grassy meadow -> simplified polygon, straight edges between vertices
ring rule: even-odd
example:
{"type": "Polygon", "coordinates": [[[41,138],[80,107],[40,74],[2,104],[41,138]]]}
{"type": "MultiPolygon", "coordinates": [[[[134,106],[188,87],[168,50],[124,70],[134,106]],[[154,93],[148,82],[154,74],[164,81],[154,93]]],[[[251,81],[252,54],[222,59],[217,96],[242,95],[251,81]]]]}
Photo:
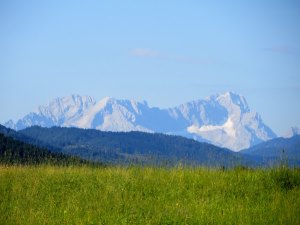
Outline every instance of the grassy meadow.
{"type": "Polygon", "coordinates": [[[97,168],[87,167],[66,167],[44,166],[35,167],[17,166],[0,166],[0,224],[36,224],[175,224],[300,224],[300,170],[283,168],[271,169],[258,169],[254,170],[241,168],[228,170],[201,168],[150,168],[130,167],[126,168],[118,167],[97,168]]]}

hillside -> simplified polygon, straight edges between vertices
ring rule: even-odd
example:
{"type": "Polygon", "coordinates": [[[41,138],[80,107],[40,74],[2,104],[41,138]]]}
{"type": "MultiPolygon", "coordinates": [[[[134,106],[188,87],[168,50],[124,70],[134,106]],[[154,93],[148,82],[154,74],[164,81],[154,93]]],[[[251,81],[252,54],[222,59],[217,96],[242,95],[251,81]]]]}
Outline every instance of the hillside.
{"type": "Polygon", "coordinates": [[[59,149],[61,152],[79,156],[85,159],[97,161],[102,161],[115,164],[126,164],[130,163],[151,164],[159,165],[164,164],[178,164],[179,162],[191,165],[224,166],[229,166],[244,162],[244,160],[237,154],[227,149],[217,147],[213,145],[196,141],[178,136],[173,136],[161,134],[155,134],[140,132],[104,132],[92,129],[66,128],[53,127],[51,128],[45,128],[35,126],[17,132],[33,144],[41,145],[50,149],[59,149]]]}
{"type": "Polygon", "coordinates": [[[15,140],[13,138],[5,136],[4,134],[0,133],[0,164],[4,164],[9,165],[9,164],[18,165],[37,165],[41,164],[60,165],[75,165],[92,164],[87,161],[81,159],[77,157],[66,155],[62,153],[51,153],[48,149],[38,147],[30,144],[27,144],[21,141],[15,140]]]}
{"type": "Polygon", "coordinates": [[[259,157],[266,160],[270,160],[279,162],[281,160],[288,160],[288,162],[292,165],[300,165],[300,135],[295,135],[295,136],[288,138],[276,138],[272,140],[262,143],[259,144],[251,148],[244,150],[241,151],[241,153],[250,156],[259,157]]]}

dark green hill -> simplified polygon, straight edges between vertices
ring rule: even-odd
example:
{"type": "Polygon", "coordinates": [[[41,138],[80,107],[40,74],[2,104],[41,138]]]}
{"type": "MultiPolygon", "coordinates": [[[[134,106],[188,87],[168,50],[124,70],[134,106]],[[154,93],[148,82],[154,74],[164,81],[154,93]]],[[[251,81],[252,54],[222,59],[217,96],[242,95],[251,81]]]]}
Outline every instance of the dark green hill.
{"type": "Polygon", "coordinates": [[[60,153],[52,153],[48,150],[29,144],[27,144],[21,141],[16,140],[11,137],[7,137],[2,133],[0,133],[0,164],[4,164],[11,165],[11,164],[18,165],[37,165],[41,164],[60,165],[75,165],[92,164],[84,160],[77,157],[67,155],[60,153]]]}
{"type": "Polygon", "coordinates": [[[116,164],[125,164],[132,163],[161,165],[164,164],[176,164],[180,163],[192,165],[221,166],[230,166],[242,163],[242,158],[237,154],[227,149],[217,147],[213,145],[205,143],[201,143],[193,140],[178,136],[174,136],[159,134],[154,134],[139,132],[104,132],[92,129],[66,128],[55,127],[49,128],[43,128],[34,126],[17,132],[28,142],[54,150],[58,149],[63,153],[76,155],[86,159],[116,164]]]}
{"type": "Polygon", "coordinates": [[[6,127],[0,124],[0,133],[5,135],[6,136],[14,137],[18,135],[18,132],[12,129],[6,127]]]}

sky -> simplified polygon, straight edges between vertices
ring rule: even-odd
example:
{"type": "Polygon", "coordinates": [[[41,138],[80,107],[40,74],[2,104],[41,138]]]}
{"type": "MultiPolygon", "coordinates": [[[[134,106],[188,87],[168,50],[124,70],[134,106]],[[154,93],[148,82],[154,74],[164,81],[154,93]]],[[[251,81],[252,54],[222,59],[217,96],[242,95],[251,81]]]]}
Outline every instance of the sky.
{"type": "Polygon", "coordinates": [[[4,123],[10,119],[15,120],[56,98],[72,94],[89,95],[98,100],[106,96],[122,99],[146,100],[150,106],[157,106],[161,108],[172,107],[192,100],[201,99],[214,94],[232,91],[245,96],[251,109],[261,114],[263,121],[280,136],[291,126],[300,126],[300,0],[260,0],[244,1],[188,0],[184,1],[172,0],[157,1],[153,0],[126,1],[122,0],[98,1],[63,1],[59,0],[43,1],[2,0],[0,6],[0,123],[4,123]]]}

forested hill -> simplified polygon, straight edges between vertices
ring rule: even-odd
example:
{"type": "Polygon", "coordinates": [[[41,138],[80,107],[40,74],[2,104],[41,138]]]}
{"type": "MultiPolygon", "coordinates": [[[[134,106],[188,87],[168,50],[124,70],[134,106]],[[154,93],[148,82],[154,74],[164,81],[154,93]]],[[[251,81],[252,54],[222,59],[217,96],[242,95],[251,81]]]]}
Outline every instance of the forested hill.
{"type": "Polygon", "coordinates": [[[37,165],[41,164],[60,165],[78,165],[91,164],[90,162],[81,159],[77,157],[67,155],[60,153],[51,153],[49,150],[45,149],[13,139],[12,137],[8,137],[1,133],[0,134],[0,164],[12,165],[37,165]]]}
{"type": "Polygon", "coordinates": [[[300,135],[295,135],[295,136],[288,138],[284,138],[282,137],[274,139],[271,140],[263,143],[261,143],[248,149],[241,151],[241,153],[246,155],[249,156],[260,157],[267,160],[273,159],[277,159],[277,161],[283,160],[287,160],[289,164],[289,165],[296,166],[294,165],[300,166],[300,135]]]}
{"type": "Polygon", "coordinates": [[[139,132],[104,132],[92,129],[66,128],[57,127],[45,128],[35,126],[22,130],[18,132],[21,136],[26,137],[33,144],[41,145],[50,149],[60,149],[61,152],[79,156],[86,159],[116,164],[140,163],[143,164],[162,164],[166,163],[177,164],[181,162],[189,165],[226,166],[241,163],[242,160],[239,155],[227,149],[217,147],[213,145],[196,141],[178,136],[173,136],[161,134],[154,134],[139,132]]]}

